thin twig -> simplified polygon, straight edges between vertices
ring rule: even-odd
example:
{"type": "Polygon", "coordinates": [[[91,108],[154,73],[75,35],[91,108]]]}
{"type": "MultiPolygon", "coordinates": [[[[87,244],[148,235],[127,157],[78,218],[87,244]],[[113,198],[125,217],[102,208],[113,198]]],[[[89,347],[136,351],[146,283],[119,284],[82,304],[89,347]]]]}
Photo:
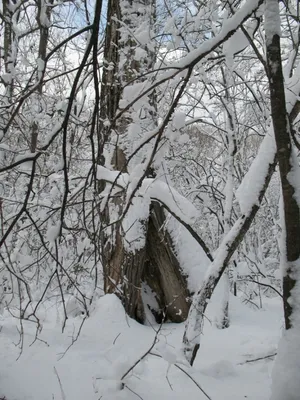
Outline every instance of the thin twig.
{"type": "MultiPolygon", "coordinates": [[[[147,356],[151,351],[154,347],[156,345],[158,336],[160,331],[161,331],[163,320],[161,324],[160,324],[159,328],[156,332],[153,342],[149,349],[130,367],[123,375],[121,378],[121,381],[123,381],[128,374],[147,356]]],[[[124,389],[125,385],[123,382],[123,387],[124,389]]]]}
{"type": "Polygon", "coordinates": [[[59,384],[61,392],[62,400],[66,400],[66,396],[63,389],[62,383],[57,371],[55,365],[54,367],[54,371],[57,377],[59,384]]]}
{"type": "Polygon", "coordinates": [[[265,356],[254,359],[247,360],[243,362],[238,364],[239,365],[243,365],[247,363],[250,363],[266,359],[274,357],[277,355],[277,352],[273,353],[275,354],[272,354],[265,356]]]}
{"type": "MultiPolygon", "coordinates": [[[[210,396],[204,391],[200,385],[190,374],[177,364],[175,363],[176,364],[171,364],[173,365],[185,374],[188,378],[192,380],[193,382],[200,390],[206,397],[207,399],[212,400],[210,396]]],[[[164,358],[160,355],[155,353],[150,352],[149,354],[160,358],[164,358]]]]}

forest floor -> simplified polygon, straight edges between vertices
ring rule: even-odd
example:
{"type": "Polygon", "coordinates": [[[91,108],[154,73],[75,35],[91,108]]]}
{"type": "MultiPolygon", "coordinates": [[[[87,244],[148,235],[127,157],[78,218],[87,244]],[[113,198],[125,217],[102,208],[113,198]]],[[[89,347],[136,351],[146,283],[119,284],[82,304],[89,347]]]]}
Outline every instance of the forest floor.
{"type": "Polygon", "coordinates": [[[262,310],[254,310],[240,303],[239,299],[231,298],[230,311],[231,326],[224,330],[217,329],[209,319],[213,319],[213,306],[208,312],[200,349],[193,369],[184,365],[180,350],[180,346],[184,325],[166,324],[162,326],[143,326],[126,317],[119,301],[114,295],[106,295],[96,302],[90,317],[85,320],[78,338],[68,350],[68,347],[76,337],[79,328],[83,320],[82,316],[72,317],[68,319],[64,333],[61,333],[62,321],[58,319],[55,306],[50,306],[42,312],[43,328],[38,340],[32,344],[35,338],[35,325],[28,322],[24,323],[23,348],[20,354],[20,338],[18,321],[10,316],[4,315],[0,321],[0,352],[1,356],[0,371],[0,397],[9,400],[142,400],[201,400],[207,398],[195,383],[196,381],[212,400],[266,400],[270,397],[271,373],[274,357],[265,357],[275,353],[282,326],[282,313],[279,299],[264,299],[262,310]],[[157,335],[158,341],[149,354],[131,370],[121,382],[122,377],[151,347],[157,335]],[[174,362],[191,376],[188,376],[176,366],[174,362]]]}

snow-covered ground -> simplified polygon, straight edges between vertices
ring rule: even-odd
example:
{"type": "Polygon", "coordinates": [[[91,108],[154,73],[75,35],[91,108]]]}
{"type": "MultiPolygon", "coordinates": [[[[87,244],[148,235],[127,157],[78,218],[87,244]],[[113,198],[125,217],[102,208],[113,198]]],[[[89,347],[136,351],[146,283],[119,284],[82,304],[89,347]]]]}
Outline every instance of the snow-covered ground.
{"type": "Polygon", "coordinates": [[[8,400],[134,400],[138,399],[149,400],[199,400],[207,398],[195,384],[196,381],[212,400],[263,400],[270,398],[271,371],[274,358],[266,358],[259,361],[245,362],[275,353],[282,325],[282,314],[280,300],[264,300],[264,309],[255,311],[240,303],[238,299],[231,298],[231,327],[225,330],[218,330],[209,320],[214,318],[214,307],[210,306],[199,353],[193,368],[183,365],[180,348],[184,325],[165,324],[161,327],[157,326],[143,326],[127,318],[119,301],[114,295],[106,295],[96,302],[89,318],[85,320],[77,341],[64,353],[76,335],[82,321],[82,316],[69,318],[65,332],[61,333],[62,321],[57,318],[57,311],[55,306],[45,309],[43,315],[43,329],[38,340],[31,345],[35,337],[35,326],[31,323],[24,323],[24,345],[20,356],[18,321],[6,315],[1,319],[0,346],[1,359],[0,368],[0,396],[8,400]],[[135,364],[152,345],[159,327],[158,341],[150,353],[121,381],[122,376],[135,364]],[[175,366],[174,362],[188,373],[190,378],[175,366]]]}

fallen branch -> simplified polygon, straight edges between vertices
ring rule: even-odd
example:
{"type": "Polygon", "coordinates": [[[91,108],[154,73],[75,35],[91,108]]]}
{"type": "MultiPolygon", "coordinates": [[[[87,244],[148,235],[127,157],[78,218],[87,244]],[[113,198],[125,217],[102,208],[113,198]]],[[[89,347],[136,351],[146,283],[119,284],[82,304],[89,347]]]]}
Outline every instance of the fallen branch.
{"type": "Polygon", "coordinates": [[[261,357],[254,359],[247,360],[243,362],[238,364],[239,365],[243,365],[247,363],[250,363],[263,360],[266,359],[274,357],[277,355],[277,351],[276,353],[261,357]]]}

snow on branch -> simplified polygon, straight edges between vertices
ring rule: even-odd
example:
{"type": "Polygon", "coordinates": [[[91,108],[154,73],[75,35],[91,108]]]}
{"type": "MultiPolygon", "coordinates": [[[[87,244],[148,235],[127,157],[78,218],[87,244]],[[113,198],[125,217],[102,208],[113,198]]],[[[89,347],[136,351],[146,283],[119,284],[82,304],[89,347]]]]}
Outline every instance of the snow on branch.
{"type": "MultiPolygon", "coordinates": [[[[213,257],[210,250],[204,241],[193,228],[192,225],[199,215],[198,211],[190,201],[183,196],[167,183],[155,178],[145,178],[136,196],[145,198],[144,200],[137,202],[133,201],[132,208],[138,207],[142,207],[142,203],[146,204],[149,197],[151,201],[160,203],[188,232],[200,246],[205,253],[207,257],[212,263],[213,257]]],[[[105,181],[110,184],[111,184],[114,189],[119,188],[130,192],[130,184],[131,180],[129,174],[110,170],[102,166],[97,166],[97,179],[105,181]]],[[[136,210],[131,210],[137,216],[136,210]]],[[[108,195],[112,193],[110,188],[108,195]]],[[[124,214],[121,218],[125,216],[124,214]]]]}
{"type": "Polygon", "coordinates": [[[279,8],[279,4],[277,0],[273,0],[266,2],[265,11],[265,23],[264,25],[267,44],[272,42],[273,36],[276,35],[281,36],[281,25],[279,8]]]}
{"type": "Polygon", "coordinates": [[[196,49],[187,54],[184,58],[175,64],[171,65],[174,69],[177,65],[177,68],[187,68],[192,65],[196,65],[201,59],[210,53],[227,40],[236,32],[239,28],[260,6],[264,2],[261,0],[248,0],[232,17],[227,19],[224,23],[219,33],[213,38],[208,40],[203,43],[196,49]]]}
{"type": "MultiPolygon", "coordinates": [[[[150,82],[144,84],[144,91],[140,92],[135,98],[120,110],[116,116],[115,121],[119,118],[135,104],[139,100],[155,89],[156,87],[173,78],[186,69],[191,69],[203,59],[228,40],[231,36],[235,34],[239,29],[253,14],[263,4],[263,0],[248,0],[233,16],[225,21],[219,33],[212,38],[205,41],[196,49],[190,52],[179,61],[165,65],[160,70],[166,70],[166,72],[159,76],[155,83],[150,82]]],[[[157,69],[149,73],[157,73],[157,69]]]]}
{"type": "MultiPolygon", "coordinates": [[[[276,146],[273,125],[272,123],[267,133],[260,146],[257,157],[253,161],[249,170],[244,177],[239,187],[236,192],[236,196],[239,202],[242,214],[247,214],[253,205],[257,203],[261,189],[264,183],[265,177],[268,171],[269,165],[274,162],[276,153],[276,146]]],[[[286,80],[285,90],[286,102],[286,108],[291,122],[293,122],[297,116],[299,107],[298,105],[299,101],[300,85],[299,75],[300,71],[300,64],[299,64],[293,76],[286,80]]]]}
{"type": "Polygon", "coordinates": [[[258,204],[259,194],[264,184],[265,180],[269,167],[274,161],[275,156],[276,152],[276,146],[274,138],[273,129],[267,133],[259,149],[258,155],[254,160],[249,170],[244,177],[239,187],[236,192],[236,197],[239,203],[241,210],[242,214],[248,214],[254,204],[258,204]]]}
{"type": "Polygon", "coordinates": [[[193,365],[195,359],[200,346],[200,340],[202,332],[204,317],[207,305],[212,295],[214,290],[223,274],[232,256],[247,232],[258,210],[263,197],[268,187],[271,178],[275,170],[276,162],[274,161],[269,167],[267,173],[264,177],[264,182],[257,198],[249,209],[247,214],[243,214],[236,222],[224,238],[216,253],[215,258],[207,270],[205,278],[201,287],[195,295],[190,310],[185,329],[183,340],[183,352],[188,362],[193,365]]]}
{"type": "MultiPolygon", "coordinates": [[[[193,224],[198,216],[198,211],[190,201],[183,196],[168,184],[156,178],[145,178],[139,190],[139,196],[146,196],[151,198],[151,199],[160,203],[177,219],[187,225],[193,224]]],[[[130,175],[126,173],[121,173],[118,171],[112,171],[102,166],[97,166],[97,179],[106,181],[112,185],[126,190],[130,181],[130,175]]]]}
{"type": "MultiPolygon", "coordinates": [[[[203,284],[195,295],[191,306],[185,329],[183,340],[183,351],[186,358],[192,366],[200,346],[200,340],[202,332],[204,314],[209,300],[214,290],[226,268],[232,256],[244,237],[250,227],[268,187],[277,163],[273,124],[271,124],[270,128],[261,145],[257,155],[250,168],[243,180],[237,192],[237,197],[240,203],[242,214],[225,237],[217,251],[214,260],[208,268],[203,284]]],[[[286,107],[289,118],[291,122],[298,116],[294,109],[298,109],[298,96],[300,92],[300,84],[298,76],[293,76],[286,84],[285,90],[288,95],[286,99],[286,107]]]]}

